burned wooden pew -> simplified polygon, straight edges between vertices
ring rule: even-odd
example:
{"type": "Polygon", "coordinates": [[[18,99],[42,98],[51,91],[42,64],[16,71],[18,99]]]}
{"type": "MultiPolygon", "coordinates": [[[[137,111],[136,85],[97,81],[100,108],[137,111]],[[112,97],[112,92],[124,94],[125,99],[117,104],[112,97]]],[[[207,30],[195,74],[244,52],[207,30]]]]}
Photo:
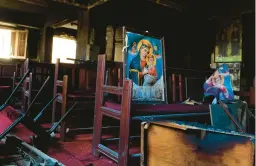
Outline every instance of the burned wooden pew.
{"type": "MultiPolygon", "coordinates": [[[[67,108],[76,102],[78,104],[77,105],[74,110],[78,113],[80,113],[80,111],[85,111],[85,108],[89,108],[91,107],[89,106],[94,104],[95,95],[95,91],[93,87],[89,87],[88,84],[88,75],[86,74],[88,69],[89,69],[93,70],[94,66],[89,66],[73,64],[66,64],[60,63],[60,59],[56,60],[55,68],[54,85],[53,92],[53,96],[57,95],[55,94],[60,94],[56,101],[53,102],[52,117],[52,123],[53,125],[56,121],[57,117],[56,111],[57,113],[57,103],[61,104],[61,109],[60,113],[61,115],[65,114],[67,108]]],[[[60,136],[62,141],[66,140],[65,139],[66,127],[65,123],[61,123],[61,129],[60,136]]]]}
{"type": "MultiPolygon", "coordinates": [[[[47,78],[49,75],[50,77],[49,83],[45,88],[47,89],[43,92],[44,94],[44,96],[48,96],[52,97],[52,93],[51,92],[53,87],[54,69],[54,64],[48,63],[41,63],[36,61],[30,60],[32,59],[27,58],[24,62],[23,64],[18,64],[16,70],[17,73],[14,73],[13,79],[14,78],[14,79],[13,84],[17,84],[16,81],[20,79],[15,78],[15,77],[19,77],[23,76],[29,69],[33,74],[33,77],[31,98],[33,98],[40,88],[40,87],[47,78]]],[[[24,102],[23,93],[25,93],[26,90],[23,89],[27,87],[23,87],[21,90],[21,94],[20,103],[21,106],[24,106],[24,102]]],[[[37,105],[45,105],[47,102],[44,97],[41,97],[36,104],[37,105]]]]}
{"type": "MultiPolygon", "coordinates": [[[[47,131],[47,130],[42,127],[38,121],[38,120],[44,113],[45,109],[59,96],[56,96],[49,101],[36,117],[33,117],[32,112],[32,107],[34,103],[35,103],[48,81],[49,81],[50,77],[48,77],[33,99],[31,102],[27,100],[26,99],[28,106],[27,108],[26,106],[26,110],[19,110],[11,109],[14,111],[6,115],[9,117],[13,115],[9,115],[13,113],[17,116],[17,117],[12,124],[5,129],[0,135],[0,140],[4,138],[6,135],[10,133],[12,129],[16,127],[19,123],[21,123],[28,129],[37,135],[31,138],[33,142],[34,145],[39,147],[42,148],[48,148],[48,146],[52,141],[53,132],[55,131],[58,126],[68,115],[74,107],[76,103],[65,113],[63,115],[60,120],[47,131]]],[[[30,73],[30,77],[27,78],[32,79],[32,73],[30,73]]],[[[31,87],[32,86],[31,81],[30,82],[29,86],[31,87]]],[[[31,91],[26,92],[31,93],[31,91]]],[[[32,94],[27,94],[29,96],[32,94]]]]}
{"type": "Polygon", "coordinates": [[[196,123],[176,121],[167,121],[163,122],[146,122],[142,123],[141,128],[141,166],[182,166],[213,166],[217,165],[234,166],[253,166],[254,160],[255,136],[216,128],[209,126],[196,123]]]}

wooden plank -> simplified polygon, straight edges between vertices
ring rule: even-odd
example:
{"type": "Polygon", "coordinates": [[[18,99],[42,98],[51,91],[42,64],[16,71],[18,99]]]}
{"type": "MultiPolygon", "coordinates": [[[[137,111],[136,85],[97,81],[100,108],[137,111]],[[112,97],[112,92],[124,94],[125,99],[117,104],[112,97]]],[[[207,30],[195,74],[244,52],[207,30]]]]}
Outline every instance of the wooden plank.
{"type": "Polygon", "coordinates": [[[142,135],[144,143],[141,143],[145,145],[142,147],[144,154],[143,160],[141,165],[154,166],[206,166],[242,166],[240,165],[248,166],[252,166],[254,162],[254,143],[255,139],[254,136],[244,135],[237,133],[220,132],[212,130],[208,130],[207,126],[204,128],[193,126],[166,122],[166,125],[151,123],[149,127],[143,127],[142,129],[147,131],[141,132],[145,135],[142,135]],[[179,125],[180,126],[184,126],[187,130],[180,129],[179,125]]]}
{"type": "Polygon", "coordinates": [[[63,86],[63,81],[59,80],[57,80],[56,83],[57,86],[63,86]]]}
{"type": "Polygon", "coordinates": [[[115,110],[110,108],[105,107],[101,107],[100,109],[102,113],[103,114],[118,120],[120,119],[120,115],[121,115],[120,111],[115,110]]]}
{"type": "Polygon", "coordinates": [[[101,144],[98,146],[99,151],[110,158],[116,162],[118,162],[118,153],[101,144]]]}
{"type": "Polygon", "coordinates": [[[79,72],[79,89],[86,89],[84,88],[88,87],[88,76],[87,72],[89,72],[85,69],[80,69],[79,72]]]}
{"type": "Polygon", "coordinates": [[[122,94],[123,88],[122,87],[110,86],[103,86],[102,88],[103,92],[109,93],[113,94],[120,95],[122,94]]]}

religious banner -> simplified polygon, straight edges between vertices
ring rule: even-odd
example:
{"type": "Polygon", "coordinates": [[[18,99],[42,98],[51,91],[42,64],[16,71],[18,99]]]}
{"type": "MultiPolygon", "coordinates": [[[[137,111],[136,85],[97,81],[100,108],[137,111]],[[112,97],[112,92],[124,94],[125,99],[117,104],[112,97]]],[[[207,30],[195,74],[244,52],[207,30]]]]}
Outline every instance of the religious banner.
{"type": "Polygon", "coordinates": [[[213,96],[218,100],[234,100],[234,96],[232,82],[228,67],[226,64],[221,64],[223,65],[219,66],[217,70],[208,78],[204,84],[204,90],[205,96],[213,96]]]}
{"type": "Polygon", "coordinates": [[[164,42],[163,38],[159,38],[151,37],[143,35],[129,31],[124,30],[125,39],[124,44],[125,52],[124,50],[125,74],[125,78],[133,80],[133,87],[132,100],[139,102],[147,102],[166,103],[167,99],[166,95],[165,72],[164,46],[164,42]]]}
{"type": "Polygon", "coordinates": [[[242,25],[240,22],[240,20],[235,20],[223,27],[218,33],[216,37],[216,44],[214,53],[215,55],[215,61],[216,63],[221,62],[219,63],[228,62],[241,62],[242,60],[242,25]]]}

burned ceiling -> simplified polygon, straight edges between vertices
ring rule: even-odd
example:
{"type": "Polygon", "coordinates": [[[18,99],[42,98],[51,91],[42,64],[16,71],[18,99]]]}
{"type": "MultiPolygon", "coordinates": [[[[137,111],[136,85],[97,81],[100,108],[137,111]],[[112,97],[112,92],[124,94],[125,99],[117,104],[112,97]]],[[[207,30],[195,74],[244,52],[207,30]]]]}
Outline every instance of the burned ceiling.
{"type": "Polygon", "coordinates": [[[119,17],[115,16],[118,11],[122,12],[125,7],[124,3],[135,4],[139,4],[143,5],[144,2],[148,2],[164,8],[169,11],[177,11],[194,18],[198,17],[211,18],[217,17],[225,19],[224,16],[230,15],[233,16],[242,11],[249,12],[254,11],[254,0],[248,0],[244,1],[238,0],[206,0],[201,0],[135,0],[0,0],[0,21],[10,20],[17,23],[26,24],[24,25],[30,24],[36,27],[40,27],[44,26],[45,20],[49,21],[49,25],[57,22],[62,21],[69,23],[73,21],[77,20],[77,10],[87,10],[91,9],[95,7],[100,9],[94,11],[100,11],[99,14],[102,16],[101,7],[108,8],[108,10],[103,10],[110,15],[112,13],[111,17],[119,17]],[[122,6],[122,9],[119,8],[122,6]],[[109,8],[109,6],[113,6],[109,8]]]}
{"type": "Polygon", "coordinates": [[[104,3],[108,1],[109,0],[17,0],[19,1],[40,6],[48,7],[50,5],[55,2],[64,4],[76,7],[87,9],[89,9],[96,6],[104,3]]]}

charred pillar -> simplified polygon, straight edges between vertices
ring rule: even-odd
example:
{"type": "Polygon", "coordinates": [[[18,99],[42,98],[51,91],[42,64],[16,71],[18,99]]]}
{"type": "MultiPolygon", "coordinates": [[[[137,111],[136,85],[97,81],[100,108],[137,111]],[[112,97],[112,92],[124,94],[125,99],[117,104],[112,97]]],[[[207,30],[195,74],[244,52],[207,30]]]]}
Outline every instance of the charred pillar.
{"type": "Polygon", "coordinates": [[[84,60],[89,60],[89,42],[88,44],[89,38],[89,11],[79,11],[78,14],[78,21],[77,38],[77,42],[76,57],[77,59],[84,58],[86,59],[84,60]]]}
{"type": "Polygon", "coordinates": [[[49,27],[44,27],[41,32],[41,41],[39,54],[38,58],[40,61],[41,62],[51,62],[52,51],[53,37],[54,32],[53,28],[49,27]]]}

